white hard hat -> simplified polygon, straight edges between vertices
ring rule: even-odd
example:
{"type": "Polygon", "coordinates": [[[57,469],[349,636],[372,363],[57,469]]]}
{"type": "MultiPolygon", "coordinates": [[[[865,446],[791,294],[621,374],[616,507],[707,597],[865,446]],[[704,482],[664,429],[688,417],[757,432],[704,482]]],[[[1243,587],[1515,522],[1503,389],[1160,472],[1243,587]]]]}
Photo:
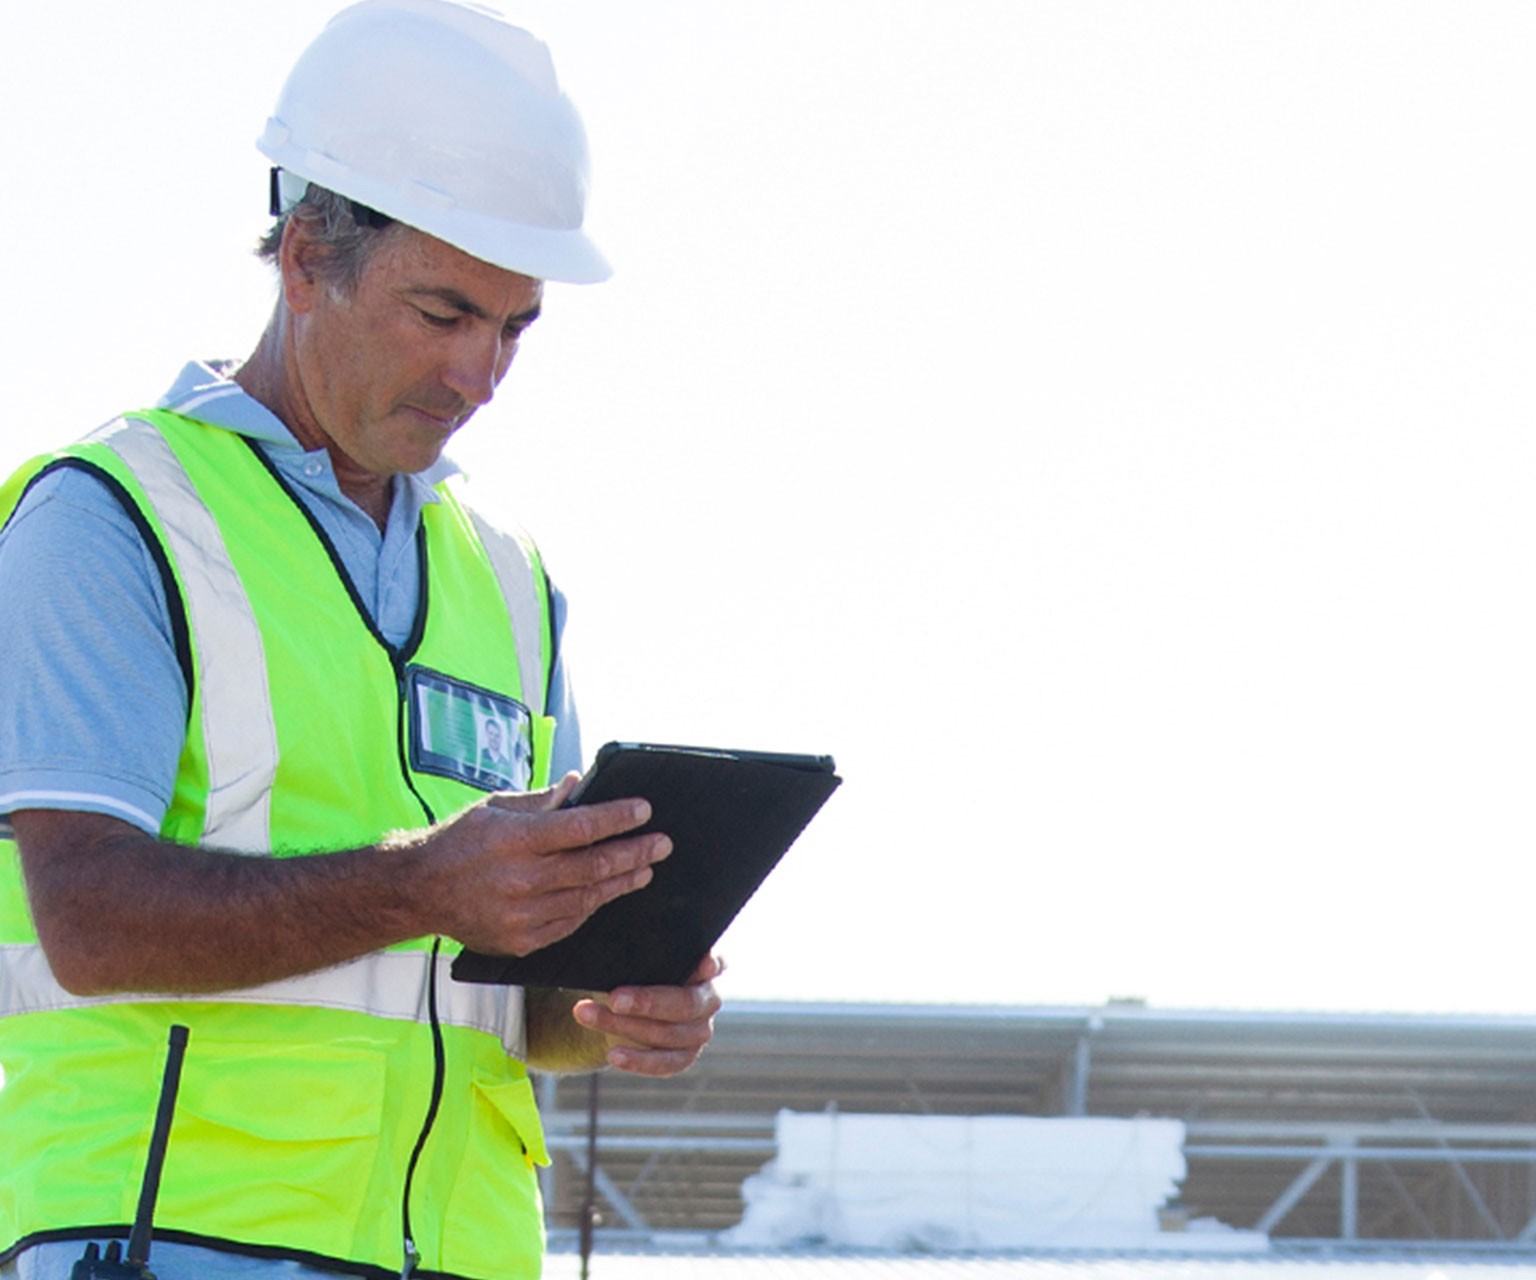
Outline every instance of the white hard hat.
{"type": "Polygon", "coordinates": [[[291,200],[310,181],[442,240],[490,264],[539,279],[587,284],[608,278],[612,268],[582,228],[588,182],[586,135],[573,105],[560,89],[546,45],[489,9],[452,0],[363,0],[337,14],[295,63],[257,146],[300,190],[285,189],[291,200]]]}

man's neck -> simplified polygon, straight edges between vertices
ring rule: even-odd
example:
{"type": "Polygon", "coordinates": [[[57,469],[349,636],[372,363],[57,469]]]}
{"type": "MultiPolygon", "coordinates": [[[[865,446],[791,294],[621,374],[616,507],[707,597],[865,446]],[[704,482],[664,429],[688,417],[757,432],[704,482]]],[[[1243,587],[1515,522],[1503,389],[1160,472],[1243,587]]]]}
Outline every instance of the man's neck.
{"type": "Polygon", "coordinates": [[[282,421],[304,450],[326,449],[340,490],[384,531],[393,497],[393,476],[379,476],[362,469],[335,445],[316,419],[293,373],[296,366],[286,344],[282,308],[278,307],[249,359],[233,374],[233,381],[282,421]]]}

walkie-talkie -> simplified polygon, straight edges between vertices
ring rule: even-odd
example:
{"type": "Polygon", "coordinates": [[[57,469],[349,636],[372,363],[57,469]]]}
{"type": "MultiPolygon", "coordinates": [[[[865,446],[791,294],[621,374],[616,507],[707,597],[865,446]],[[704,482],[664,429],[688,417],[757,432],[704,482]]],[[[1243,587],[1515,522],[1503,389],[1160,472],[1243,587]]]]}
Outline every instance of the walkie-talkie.
{"type": "Polygon", "coordinates": [[[104,1256],[99,1245],[94,1242],[87,1245],[84,1254],[71,1270],[71,1280],[157,1280],[148,1267],[153,1217],[189,1031],[184,1025],[173,1025],[170,1029],[166,1062],[138,1205],[124,1260],[120,1241],[109,1241],[104,1256]]]}

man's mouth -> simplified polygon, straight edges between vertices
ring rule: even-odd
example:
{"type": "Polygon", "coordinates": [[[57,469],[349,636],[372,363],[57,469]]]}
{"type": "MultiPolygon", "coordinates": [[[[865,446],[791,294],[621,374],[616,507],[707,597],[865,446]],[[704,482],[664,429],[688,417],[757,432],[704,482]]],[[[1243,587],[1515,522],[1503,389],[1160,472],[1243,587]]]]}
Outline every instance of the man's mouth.
{"type": "Polygon", "coordinates": [[[438,409],[426,408],[414,405],[403,406],[427,421],[438,429],[450,434],[457,429],[468,416],[469,411],[461,405],[452,408],[438,409]]]}

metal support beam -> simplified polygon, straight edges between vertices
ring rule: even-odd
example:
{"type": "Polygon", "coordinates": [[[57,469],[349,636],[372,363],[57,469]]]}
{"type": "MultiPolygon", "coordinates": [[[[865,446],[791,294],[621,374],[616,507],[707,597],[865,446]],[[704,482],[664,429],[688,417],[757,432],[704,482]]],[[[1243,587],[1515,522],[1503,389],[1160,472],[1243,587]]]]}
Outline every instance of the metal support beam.
{"type": "Polygon", "coordinates": [[[1341,1172],[1340,1221],[1340,1237],[1346,1241],[1353,1241],[1358,1238],[1359,1222],[1359,1162],[1355,1157],[1346,1155],[1342,1160],[1341,1172]]]}
{"type": "Polygon", "coordinates": [[[1435,1241],[1438,1237],[1438,1232],[1433,1222],[1424,1212],[1416,1199],[1391,1164],[1383,1162],[1382,1171],[1386,1179],[1390,1183],[1406,1210],[1427,1239],[1435,1241]]]}
{"type": "MultiPolygon", "coordinates": [[[[557,1115],[558,1077],[553,1074],[540,1073],[533,1077],[541,1116],[557,1115]]],[[[555,1162],[546,1165],[536,1166],[536,1175],[543,1204],[547,1206],[558,1204],[559,1178],[555,1162]]]]}
{"type": "Polygon", "coordinates": [[[1293,1209],[1334,1162],[1334,1156],[1328,1155],[1313,1160],[1297,1177],[1268,1210],[1255,1223],[1255,1230],[1267,1234],[1293,1209]]]}
{"type": "Polygon", "coordinates": [[[1063,1062],[1062,1099],[1062,1115],[1072,1117],[1081,1117],[1087,1114],[1088,1087],[1091,1063],[1091,1048],[1089,1036],[1085,1034],[1076,1040],[1071,1056],[1063,1062]]]}
{"type": "Polygon", "coordinates": [[[1241,1138],[1288,1141],[1314,1140],[1321,1142],[1336,1139],[1363,1142],[1375,1141],[1390,1142],[1409,1140],[1424,1142],[1498,1143],[1536,1145],[1536,1124],[1460,1124],[1429,1121],[1398,1120],[1382,1123],[1360,1122],[1313,1122],[1259,1119],[1255,1120],[1191,1120],[1186,1127],[1190,1139],[1229,1141],[1241,1138]]]}
{"type": "MultiPolygon", "coordinates": [[[[671,1135],[700,1130],[719,1132],[734,1131],[771,1136],[774,1131],[774,1116],[770,1114],[735,1113],[691,1113],[667,1111],[628,1111],[610,1110],[603,1115],[604,1134],[615,1131],[652,1131],[671,1135]]],[[[546,1133],[584,1134],[586,1122],[585,1110],[560,1110],[547,1103],[541,1090],[540,1107],[546,1133]]]]}
{"type": "Polygon", "coordinates": [[[1484,1198],[1459,1159],[1452,1157],[1450,1161],[1450,1169],[1465,1193],[1477,1215],[1498,1241],[1508,1238],[1502,1225],[1490,1210],[1484,1198]]]}
{"type": "MultiPolygon", "coordinates": [[[[1492,1214],[1479,1190],[1462,1164],[1452,1155],[1450,1167],[1478,1216],[1499,1241],[1508,1238],[1501,1224],[1492,1214]]],[[[1415,1091],[1410,1091],[1416,1108],[1425,1120],[1433,1120],[1432,1113],[1415,1091]]],[[[1442,1137],[1439,1141],[1440,1146],[1448,1149],[1449,1143],[1442,1137]]]]}
{"type": "MultiPolygon", "coordinates": [[[[777,1142],[771,1138],[749,1138],[623,1135],[604,1135],[603,1144],[604,1151],[615,1151],[760,1154],[770,1157],[777,1153],[777,1142]]],[[[547,1136],[546,1147],[551,1152],[561,1151],[574,1155],[585,1147],[585,1135],[547,1136]]]]}
{"type": "MultiPolygon", "coordinates": [[[[591,1175],[596,1188],[629,1228],[640,1231],[651,1231],[648,1222],[603,1168],[599,1164],[591,1175]]],[[[588,1163],[585,1150],[568,1149],[567,1154],[585,1175],[588,1171],[588,1163]]]]}
{"type": "MultiPolygon", "coordinates": [[[[1536,1164],[1536,1148],[1452,1148],[1374,1146],[1351,1148],[1351,1154],[1362,1160],[1453,1165],[1463,1163],[1525,1165],[1536,1164]]],[[[1184,1151],[1187,1158],[1238,1159],[1267,1161],[1307,1159],[1340,1146],[1336,1140],[1324,1148],[1315,1144],[1295,1145],[1235,1144],[1185,1144],[1184,1151]]]]}

